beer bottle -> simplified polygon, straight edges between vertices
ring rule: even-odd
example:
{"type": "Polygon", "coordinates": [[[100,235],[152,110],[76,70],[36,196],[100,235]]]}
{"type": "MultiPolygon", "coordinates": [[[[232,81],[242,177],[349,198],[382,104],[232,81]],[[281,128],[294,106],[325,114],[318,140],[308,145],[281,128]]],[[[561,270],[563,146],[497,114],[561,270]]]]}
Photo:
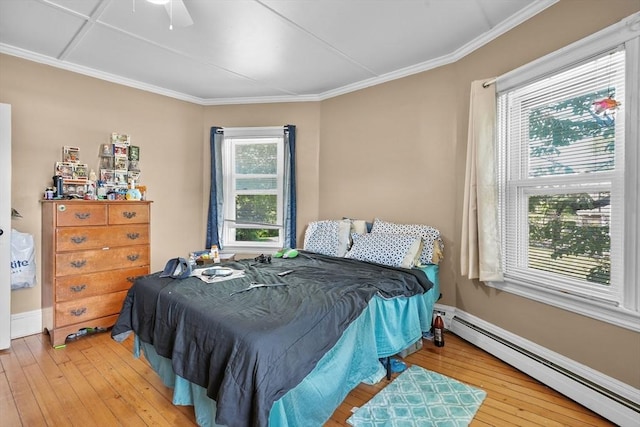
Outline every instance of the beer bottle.
{"type": "Polygon", "coordinates": [[[444,323],[440,315],[440,313],[436,313],[436,318],[434,322],[434,344],[438,347],[443,347],[445,343],[444,340],[444,323]]]}

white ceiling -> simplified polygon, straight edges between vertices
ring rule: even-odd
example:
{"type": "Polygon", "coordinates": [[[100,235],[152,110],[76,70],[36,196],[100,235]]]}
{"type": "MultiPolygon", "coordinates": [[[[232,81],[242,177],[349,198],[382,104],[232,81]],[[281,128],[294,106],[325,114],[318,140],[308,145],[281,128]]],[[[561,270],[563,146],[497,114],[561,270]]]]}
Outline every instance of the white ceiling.
{"type": "MultiPolygon", "coordinates": [[[[144,0],[0,0],[0,52],[28,59],[138,88],[205,105],[243,103],[320,100],[437,67],[457,60],[553,4],[558,0],[183,0],[194,24],[169,30],[170,18],[164,6],[151,4],[144,0]]],[[[174,5],[177,15],[179,4],[174,5]]]]}

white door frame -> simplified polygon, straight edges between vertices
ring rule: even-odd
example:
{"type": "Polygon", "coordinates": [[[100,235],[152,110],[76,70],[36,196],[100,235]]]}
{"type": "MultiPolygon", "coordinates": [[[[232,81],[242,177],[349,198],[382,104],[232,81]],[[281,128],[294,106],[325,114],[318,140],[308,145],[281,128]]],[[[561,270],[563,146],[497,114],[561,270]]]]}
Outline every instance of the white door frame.
{"type": "Polygon", "coordinates": [[[11,337],[10,329],[11,321],[11,294],[10,273],[11,247],[10,243],[11,229],[11,104],[0,104],[0,229],[2,233],[0,237],[0,349],[6,349],[10,347],[11,337]]]}

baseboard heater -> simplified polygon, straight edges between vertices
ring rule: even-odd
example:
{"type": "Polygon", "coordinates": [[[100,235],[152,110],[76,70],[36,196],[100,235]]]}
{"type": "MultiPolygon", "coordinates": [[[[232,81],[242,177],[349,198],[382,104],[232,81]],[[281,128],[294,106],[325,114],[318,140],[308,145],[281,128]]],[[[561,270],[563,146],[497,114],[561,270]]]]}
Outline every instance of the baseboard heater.
{"type": "MultiPolygon", "coordinates": [[[[454,314],[451,324],[451,331],[488,352],[547,385],[606,418],[620,425],[637,425],[638,414],[640,414],[640,404],[587,378],[509,340],[454,314]],[[578,390],[575,385],[567,385],[566,377],[575,383],[596,393],[585,393],[584,389],[578,390]],[[538,367],[534,368],[524,360],[523,356],[538,363],[538,367]],[[541,372],[540,366],[553,371],[562,377],[553,375],[548,372],[541,372]],[[609,403],[597,395],[607,397],[609,403]],[[501,348],[491,342],[499,344],[508,349],[501,348]],[[563,376],[566,381],[561,381],[563,376]],[[614,401],[616,405],[611,405],[614,401]]],[[[633,389],[629,394],[634,394],[638,389],[633,389]]]]}

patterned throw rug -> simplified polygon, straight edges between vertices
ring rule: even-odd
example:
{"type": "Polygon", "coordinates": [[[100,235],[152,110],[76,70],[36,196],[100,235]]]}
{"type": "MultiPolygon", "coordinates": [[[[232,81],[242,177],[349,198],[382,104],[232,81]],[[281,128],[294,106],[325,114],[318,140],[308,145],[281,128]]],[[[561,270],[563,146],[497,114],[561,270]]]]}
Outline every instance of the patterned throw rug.
{"type": "Polygon", "coordinates": [[[358,427],[413,427],[434,426],[441,427],[466,426],[470,423],[486,396],[486,392],[480,389],[466,385],[458,381],[414,365],[410,367],[364,405],[355,411],[347,421],[350,425],[358,427]]]}

